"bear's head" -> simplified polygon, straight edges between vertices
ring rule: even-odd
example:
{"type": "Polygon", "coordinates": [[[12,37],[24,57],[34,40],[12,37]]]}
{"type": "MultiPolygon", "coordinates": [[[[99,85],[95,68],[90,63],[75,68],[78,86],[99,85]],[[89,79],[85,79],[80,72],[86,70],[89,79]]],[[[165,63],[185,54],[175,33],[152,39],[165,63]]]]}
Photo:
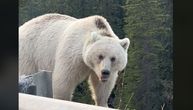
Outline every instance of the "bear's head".
{"type": "Polygon", "coordinates": [[[95,72],[98,77],[100,81],[104,82],[107,81],[110,75],[116,74],[119,72],[117,71],[121,71],[126,67],[127,61],[127,52],[130,42],[128,38],[120,39],[111,37],[103,36],[102,35],[97,33],[98,32],[92,32],[90,36],[87,40],[84,46],[83,51],[83,59],[86,65],[95,72]]]}

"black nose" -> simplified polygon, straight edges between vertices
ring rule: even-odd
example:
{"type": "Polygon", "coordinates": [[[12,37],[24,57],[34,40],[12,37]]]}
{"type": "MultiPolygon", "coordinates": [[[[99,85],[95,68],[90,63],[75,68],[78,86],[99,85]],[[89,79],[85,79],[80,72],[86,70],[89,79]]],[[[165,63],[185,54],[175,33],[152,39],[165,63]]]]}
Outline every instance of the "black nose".
{"type": "Polygon", "coordinates": [[[102,75],[109,75],[110,73],[110,71],[108,70],[103,70],[101,71],[102,75]]]}

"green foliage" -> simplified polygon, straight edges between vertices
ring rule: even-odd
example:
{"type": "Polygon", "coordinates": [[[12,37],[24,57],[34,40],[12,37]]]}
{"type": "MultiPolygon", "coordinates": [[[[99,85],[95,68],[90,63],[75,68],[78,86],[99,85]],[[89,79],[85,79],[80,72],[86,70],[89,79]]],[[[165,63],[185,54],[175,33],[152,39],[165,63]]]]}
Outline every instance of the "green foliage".
{"type": "Polygon", "coordinates": [[[122,30],[123,26],[123,11],[120,5],[121,5],[121,2],[116,0],[47,0],[45,3],[45,0],[19,0],[19,25],[21,25],[25,22],[37,16],[47,13],[58,13],[65,14],[78,18],[80,18],[93,15],[101,15],[105,17],[109,21],[115,32],[120,38],[123,38],[124,36],[124,31],[122,30]]]}
{"type": "Polygon", "coordinates": [[[90,89],[89,91],[88,83],[85,81],[83,82],[77,86],[77,89],[76,87],[75,91],[73,95],[73,99],[72,100],[77,102],[90,104],[94,104],[94,101],[92,99],[90,93],[91,95],[90,89]]]}
{"type": "Polygon", "coordinates": [[[172,2],[167,0],[163,1],[159,0],[134,0],[136,1],[130,0],[126,0],[124,8],[125,10],[125,16],[124,18],[125,22],[124,29],[131,41],[131,46],[128,55],[129,60],[128,61],[128,65],[126,73],[130,78],[124,77],[130,85],[124,85],[131,90],[127,93],[130,94],[135,93],[133,100],[133,103],[130,104],[131,108],[133,106],[138,110],[156,110],[161,109],[161,105],[166,104],[165,109],[172,109],[172,103],[168,103],[172,101],[172,56],[172,16],[172,12],[171,6],[172,2]]]}

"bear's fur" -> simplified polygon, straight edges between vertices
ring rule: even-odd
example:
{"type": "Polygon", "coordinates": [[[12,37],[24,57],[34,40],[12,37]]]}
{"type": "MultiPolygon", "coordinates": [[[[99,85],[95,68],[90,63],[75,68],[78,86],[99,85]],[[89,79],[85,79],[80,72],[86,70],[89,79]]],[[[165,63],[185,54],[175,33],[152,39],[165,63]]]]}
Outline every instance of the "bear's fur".
{"type": "Polygon", "coordinates": [[[92,95],[96,105],[103,106],[107,106],[107,101],[110,94],[115,84],[118,75],[118,71],[120,71],[124,69],[127,63],[127,51],[130,43],[128,38],[120,39],[115,35],[106,19],[102,17],[97,15],[79,19],[74,18],[66,15],[56,14],[45,14],[29,21],[19,27],[19,75],[27,75],[35,73],[41,70],[53,71],[52,73],[52,77],[53,97],[58,99],[71,100],[72,95],[74,90],[76,86],[88,77],[89,77],[89,83],[92,93],[92,95]]]}

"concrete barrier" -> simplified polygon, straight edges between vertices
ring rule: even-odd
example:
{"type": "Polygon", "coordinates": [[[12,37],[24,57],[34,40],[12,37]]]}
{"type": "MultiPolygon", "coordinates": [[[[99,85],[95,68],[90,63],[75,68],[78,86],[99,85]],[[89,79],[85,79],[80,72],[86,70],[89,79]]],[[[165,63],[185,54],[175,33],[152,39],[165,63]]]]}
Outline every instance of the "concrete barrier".
{"type": "Polygon", "coordinates": [[[31,75],[25,75],[19,76],[19,92],[21,93],[25,93],[35,95],[47,97],[52,97],[52,82],[51,78],[52,80],[51,72],[43,70],[36,73],[35,73],[31,75]]]}
{"type": "Polygon", "coordinates": [[[85,104],[74,102],[61,100],[49,98],[43,97],[32,95],[27,94],[19,93],[19,110],[117,110],[115,109],[107,108],[98,106],[85,104]]]}

